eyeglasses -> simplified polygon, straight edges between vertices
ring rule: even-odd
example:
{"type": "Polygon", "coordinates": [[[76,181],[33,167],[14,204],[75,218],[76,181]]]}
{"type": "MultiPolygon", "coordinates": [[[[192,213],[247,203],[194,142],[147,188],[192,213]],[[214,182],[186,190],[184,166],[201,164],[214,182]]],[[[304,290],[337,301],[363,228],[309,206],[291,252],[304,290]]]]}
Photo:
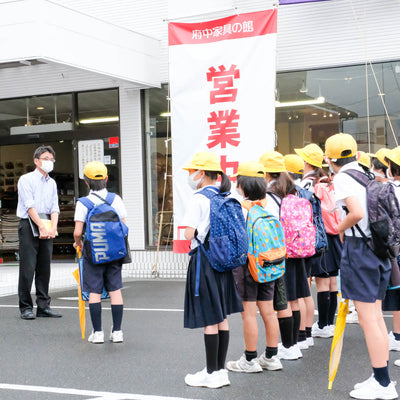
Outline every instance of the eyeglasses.
{"type": "Polygon", "coordinates": [[[57,161],[55,159],[51,159],[47,157],[43,158],[39,158],[39,160],[50,161],[54,163],[57,161]]]}

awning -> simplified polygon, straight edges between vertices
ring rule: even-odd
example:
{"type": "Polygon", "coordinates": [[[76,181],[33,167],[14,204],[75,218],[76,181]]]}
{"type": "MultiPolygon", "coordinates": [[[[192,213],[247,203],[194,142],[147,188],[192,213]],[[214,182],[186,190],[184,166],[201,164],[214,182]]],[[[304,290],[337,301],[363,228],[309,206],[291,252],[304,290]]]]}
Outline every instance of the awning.
{"type": "Polygon", "coordinates": [[[46,0],[17,0],[0,4],[0,72],[18,67],[18,71],[25,70],[21,76],[26,75],[26,68],[37,69],[43,68],[45,63],[49,69],[53,65],[55,70],[70,68],[72,76],[78,70],[91,73],[111,79],[119,84],[124,83],[128,86],[140,88],[160,86],[160,71],[159,64],[160,44],[158,40],[87,15],[46,0]]]}

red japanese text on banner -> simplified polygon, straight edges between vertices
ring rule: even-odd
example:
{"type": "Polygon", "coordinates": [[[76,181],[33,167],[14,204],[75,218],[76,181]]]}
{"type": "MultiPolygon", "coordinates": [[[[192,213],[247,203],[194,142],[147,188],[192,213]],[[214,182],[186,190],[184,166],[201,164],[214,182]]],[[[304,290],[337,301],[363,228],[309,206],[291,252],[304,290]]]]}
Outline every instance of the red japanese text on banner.
{"type": "Polygon", "coordinates": [[[219,156],[222,167],[227,175],[233,175],[237,170],[238,164],[243,161],[258,160],[262,153],[275,147],[275,86],[276,54],[277,9],[258,12],[241,14],[217,20],[199,23],[169,23],[169,45],[172,147],[174,218],[174,240],[178,240],[178,227],[182,226],[186,205],[193,193],[186,181],[188,172],[181,169],[198,151],[211,151],[219,156]]]}

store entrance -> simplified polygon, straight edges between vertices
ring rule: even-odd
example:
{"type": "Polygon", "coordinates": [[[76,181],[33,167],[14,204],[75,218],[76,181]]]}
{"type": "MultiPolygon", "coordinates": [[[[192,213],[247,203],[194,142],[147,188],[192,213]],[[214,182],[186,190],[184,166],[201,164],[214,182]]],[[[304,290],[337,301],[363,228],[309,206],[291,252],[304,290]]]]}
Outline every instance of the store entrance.
{"type": "Polygon", "coordinates": [[[54,239],[53,260],[75,260],[75,252],[73,245],[74,215],[76,198],[88,195],[88,190],[83,180],[79,176],[87,155],[83,154],[82,147],[87,152],[93,144],[101,144],[102,151],[101,155],[106,163],[109,171],[109,190],[120,193],[119,150],[114,144],[110,146],[110,139],[115,139],[115,130],[111,128],[110,132],[94,135],[85,140],[75,138],[61,139],[54,141],[49,140],[32,143],[10,144],[0,146],[0,197],[1,203],[0,220],[0,236],[1,252],[0,257],[5,262],[17,262],[19,258],[18,225],[20,220],[16,215],[16,211],[18,199],[17,184],[20,176],[35,169],[32,156],[36,148],[42,144],[51,145],[56,153],[54,169],[49,175],[57,182],[60,211],[58,227],[58,236],[54,239]]]}
{"type": "MultiPolygon", "coordinates": [[[[35,169],[33,161],[33,154],[39,144],[30,143],[1,146],[0,151],[0,180],[2,193],[1,200],[1,222],[2,256],[4,262],[11,261],[18,261],[19,244],[18,239],[18,230],[19,219],[16,215],[16,211],[18,199],[17,184],[20,176],[35,169]]],[[[73,218],[74,214],[75,180],[76,175],[72,142],[63,140],[55,142],[46,142],[46,145],[51,145],[56,153],[56,160],[54,171],[49,175],[56,180],[58,189],[60,212],[58,234],[54,241],[54,259],[74,258],[74,250],[72,246],[74,223],[73,218]]]]}

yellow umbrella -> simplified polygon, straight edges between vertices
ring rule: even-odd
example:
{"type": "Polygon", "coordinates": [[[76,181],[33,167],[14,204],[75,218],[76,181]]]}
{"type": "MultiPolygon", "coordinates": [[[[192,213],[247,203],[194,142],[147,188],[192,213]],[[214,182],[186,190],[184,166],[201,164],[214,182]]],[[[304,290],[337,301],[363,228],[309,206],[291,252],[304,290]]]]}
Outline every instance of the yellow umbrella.
{"type": "MultiPolygon", "coordinates": [[[[82,339],[85,339],[85,330],[86,326],[85,315],[85,302],[82,298],[81,288],[80,277],[80,268],[78,267],[73,273],[73,275],[78,283],[78,287],[79,307],[79,315],[81,331],[82,335],[82,339]]],[[[82,261],[82,256],[80,247],[77,247],[78,261],[79,265],[82,261]]]]}
{"type": "Polygon", "coordinates": [[[335,327],[334,335],[332,341],[330,358],[329,365],[329,380],[328,389],[331,390],[333,382],[335,378],[340,360],[343,344],[343,340],[344,332],[346,321],[346,317],[349,311],[348,299],[340,301],[339,306],[335,327]]]}

